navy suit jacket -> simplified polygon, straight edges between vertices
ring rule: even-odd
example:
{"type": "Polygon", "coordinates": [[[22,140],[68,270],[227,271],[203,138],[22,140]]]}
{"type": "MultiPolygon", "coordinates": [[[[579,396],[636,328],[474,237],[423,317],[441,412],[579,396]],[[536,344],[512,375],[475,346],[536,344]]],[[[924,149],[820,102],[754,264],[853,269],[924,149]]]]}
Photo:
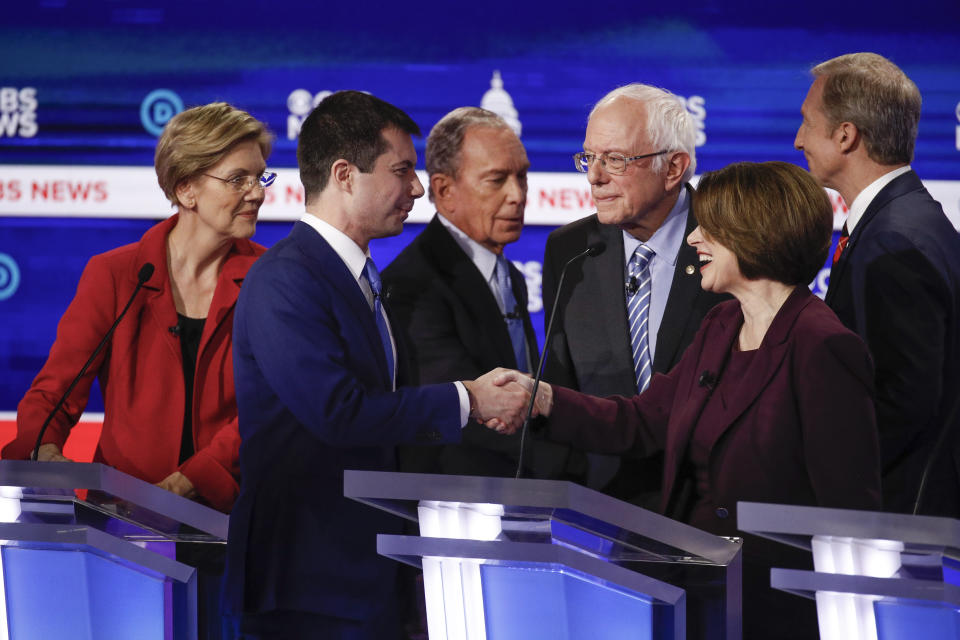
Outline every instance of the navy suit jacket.
{"type": "MultiPolygon", "coordinates": [[[[880,508],[879,456],[872,394],[872,364],[862,340],[841,325],[834,314],[804,286],[798,286],[780,309],[727,409],[723,425],[707,425],[713,433],[707,475],[714,504],[708,519],[688,523],[718,535],[738,535],[733,516],[737,500],[866,509],[880,508]],[[835,402],[838,394],[846,398],[844,403],[835,402]]],[[[549,422],[550,435],[596,452],[645,454],[659,450],[665,451],[661,512],[686,521],[691,506],[693,475],[687,463],[688,445],[713,387],[700,383],[702,372],[710,371],[722,379],[725,363],[744,320],[738,301],[728,301],[712,309],[679,364],[667,374],[656,374],[647,390],[640,396],[597,398],[555,386],[555,402],[549,422]]]]}
{"type": "Polygon", "coordinates": [[[939,435],[947,430],[934,464],[920,514],[960,517],[960,440],[957,436],[960,389],[960,238],[938,203],[931,197],[916,174],[911,171],[894,179],[873,199],[850,236],[849,243],[832,273],[825,300],[844,324],[865,339],[876,366],[877,414],[883,469],[884,509],[903,512],[912,511],[921,476],[939,435]]]}
{"type": "MultiPolygon", "coordinates": [[[[473,379],[497,367],[517,368],[510,336],[495,298],[482,274],[436,216],[382,273],[394,329],[401,339],[410,362],[405,381],[414,384],[473,379]]],[[[472,422],[463,429],[462,443],[437,447],[403,447],[400,451],[401,470],[414,472],[513,477],[519,460],[520,434],[503,436],[472,422]]],[[[524,459],[534,476],[557,477],[565,464],[567,448],[550,443],[533,443],[528,437],[524,459]]],[[[527,311],[527,289],[524,277],[511,263],[510,267],[512,288],[525,328],[528,360],[534,368],[539,358],[535,333],[527,311]]]]}
{"type": "Polygon", "coordinates": [[[290,233],[254,264],[247,276],[236,308],[234,333],[234,364],[239,413],[241,490],[230,520],[226,602],[234,613],[297,611],[366,621],[394,597],[395,562],[376,555],[376,533],[400,531],[399,519],[343,497],[343,470],[395,470],[395,444],[407,442],[453,442],[460,436],[460,408],[457,390],[450,384],[393,390],[373,313],[350,271],[329,244],[310,226],[298,221],[290,233]]]}

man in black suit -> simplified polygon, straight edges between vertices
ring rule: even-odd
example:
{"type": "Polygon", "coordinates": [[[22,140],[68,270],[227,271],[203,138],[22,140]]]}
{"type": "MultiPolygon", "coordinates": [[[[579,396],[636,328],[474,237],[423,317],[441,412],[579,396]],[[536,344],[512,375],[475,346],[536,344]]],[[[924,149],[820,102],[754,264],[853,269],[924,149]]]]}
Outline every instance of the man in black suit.
{"type": "MultiPolygon", "coordinates": [[[[383,279],[389,290],[389,304],[394,324],[409,352],[409,376],[403,383],[419,385],[462,378],[468,372],[484,372],[499,366],[530,372],[539,360],[536,339],[528,314],[526,285],[523,275],[504,257],[504,247],[520,238],[523,224],[529,162],[523,145],[504,120],[492,112],[476,107],[461,107],[447,114],[433,128],[426,143],[426,165],[429,178],[429,194],[438,214],[402,253],[384,270],[383,279]]],[[[399,452],[402,471],[498,476],[514,476],[519,458],[520,436],[503,437],[479,424],[470,424],[463,430],[461,444],[438,447],[406,447],[399,452]]],[[[555,476],[557,472],[544,467],[539,454],[534,458],[528,439],[524,462],[537,465],[537,474],[555,476]]]]}
{"type": "MultiPolygon", "coordinates": [[[[558,304],[545,375],[547,381],[595,395],[635,395],[648,385],[651,373],[668,371],[678,361],[695,334],[706,312],[723,297],[701,290],[697,253],[684,240],[697,225],[694,213],[694,192],[688,183],[695,171],[695,126],[681,103],[668,91],[642,84],[632,84],[610,92],[592,108],[581,153],[575,154],[576,169],[587,174],[598,213],[555,230],[547,240],[543,271],[543,297],[549,319],[564,263],[594,242],[605,242],[606,252],[570,266],[558,304]],[[643,298],[642,322],[647,331],[631,334],[639,329],[633,297],[643,298]],[[645,257],[642,268],[636,268],[641,252],[645,257]]],[[[619,474],[611,482],[618,460],[591,454],[586,468],[586,484],[646,506],[655,505],[662,472],[661,459],[624,460],[619,474]]]]}
{"type": "Polygon", "coordinates": [[[960,517],[960,492],[957,417],[960,382],[960,238],[940,207],[911,168],[922,98],[915,84],[892,62],[874,53],[855,53],[834,58],[811,69],[815,79],[802,106],[803,119],[794,144],[806,156],[810,171],[825,186],[838,190],[850,209],[836,254],[826,300],[846,326],[860,334],[872,353],[876,370],[876,403],[883,469],[884,509],[899,512],[913,512],[924,477],[926,486],[917,513],[960,517]]]}

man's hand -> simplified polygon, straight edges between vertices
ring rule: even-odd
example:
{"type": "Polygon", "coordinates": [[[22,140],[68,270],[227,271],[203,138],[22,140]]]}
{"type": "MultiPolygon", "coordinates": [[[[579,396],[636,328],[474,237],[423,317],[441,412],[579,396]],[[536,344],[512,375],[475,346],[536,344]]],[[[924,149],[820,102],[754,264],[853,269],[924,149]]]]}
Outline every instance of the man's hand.
{"type": "Polygon", "coordinates": [[[522,426],[530,394],[522,385],[506,383],[497,386],[493,381],[497,376],[507,373],[507,369],[497,368],[472,381],[463,381],[471,400],[471,412],[470,417],[502,433],[513,434],[522,426]]]}
{"type": "Polygon", "coordinates": [[[195,497],[197,494],[193,484],[188,478],[179,471],[175,471],[160,482],[156,486],[188,499],[195,497]]]}
{"type": "MultiPolygon", "coordinates": [[[[541,416],[548,417],[552,411],[553,403],[552,389],[551,385],[541,380],[537,389],[537,396],[534,405],[533,416],[541,416]]],[[[533,378],[521,372],[512,370],[497,370],[501,372],[493,379],[493,385],[500,386],[511,384],[518,384],[524,387],[529,394],[533,389],[533,378]]]]}
{"type": "Polygon", "coordinates": [[[72,462],[74,461],[63,456],[60,447],[53,443],[48,443],[40,446],[37,452],[37,461],[72,462]]]}

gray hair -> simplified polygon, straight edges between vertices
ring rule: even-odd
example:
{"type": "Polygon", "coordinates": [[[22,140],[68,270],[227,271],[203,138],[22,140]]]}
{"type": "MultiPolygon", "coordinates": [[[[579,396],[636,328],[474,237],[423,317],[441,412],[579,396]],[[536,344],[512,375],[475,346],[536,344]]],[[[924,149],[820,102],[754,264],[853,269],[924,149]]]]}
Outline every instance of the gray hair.
{"type": "MultiPolygon", "coordinates": [[[[456,179],[459,172],[463,140],[469,128],[479,126],[511,130],[506,121],[494,112],[482,108],[469,106],[455,109],[444,116],[431,130],[426,142],[425,160],[428,177],[437,174],[444,174],[456,179]]],[[[430,201],[434,202],[434,195],[430,187],[428,194],[430,201]]]]}
{"type": "Polygon", "coordinates": [[[843,55],[821,63],[811,69],[812,76],[825,79],[822,102],[823,110],[833,130],[843,122],[853,123],[863,138],[868,157],[879,164],[890,165],[912,162],[922,100],[917,86],[902,70],[889,60],[877,54],[864,52],[843,55]]]}
{"type": "MultiPolygon", "coordinates": [[[[696,130],[693,120],[679,97],[664,89],[640,83],[633,83],[615,89],[604,96],[591,110],[590,117],[599,109],[622,97],[638,101],[646,107],[647,122],[645,128],[648,137],[653,147],[650,151],[668,150],[685,152],[690,157],[690,163],[683,177],[683,182],[687,182],[694,176],[696,169],[696,130]]],[[[661,171],[666,163],[668,156],[655,156],[651,164],[651,169],[656,172],[661,171]]]]}

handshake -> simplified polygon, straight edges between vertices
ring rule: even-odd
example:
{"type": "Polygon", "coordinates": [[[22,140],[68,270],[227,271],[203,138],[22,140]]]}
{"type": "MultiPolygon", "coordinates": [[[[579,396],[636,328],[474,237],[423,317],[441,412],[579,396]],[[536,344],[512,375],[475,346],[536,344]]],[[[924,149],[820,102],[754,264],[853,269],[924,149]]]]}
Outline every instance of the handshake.
{"type": "Polygon", "coordinates": [[[470,418],[500,433],[509,435],[515,433],[522,427],[528,412],[532,409],[531,418],[541,415],[549,416],[553,403],[552,389],[550,385],[541,381],[537,386],[536,402],[529,408],[534,381],[531,377],[518,371],[502,368],[497,368],[479,377],[475,381],[463,381],[470,399],[470,418]]]}

